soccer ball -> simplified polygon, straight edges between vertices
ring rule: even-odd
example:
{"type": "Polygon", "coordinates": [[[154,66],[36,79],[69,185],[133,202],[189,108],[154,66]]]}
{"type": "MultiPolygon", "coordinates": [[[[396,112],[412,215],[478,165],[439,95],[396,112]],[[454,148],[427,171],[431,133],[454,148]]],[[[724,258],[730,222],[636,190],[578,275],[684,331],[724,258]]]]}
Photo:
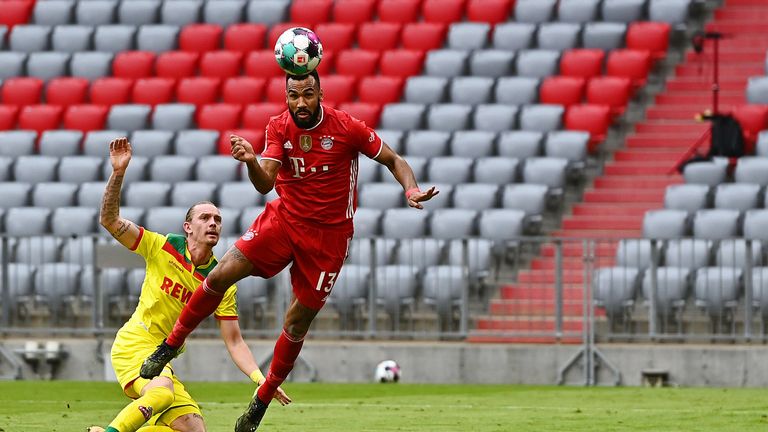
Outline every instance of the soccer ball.
{"type": "Polygon", "coordinates": [[[396,383],[400,380],[401,371],[399,365],[395,361],[391,360],[386,360],[379,363],[376,368],[375,375],[375,381],[382,383],[396,383]]]}
{"type": "Polygon", "coordinates": [[[276,43],[274,52],[277,63],[286,73],[293,75],[303,75],[311,72],[317,67],[321,60],[323,52],[322,45],[318,37],[312,30],[301,27],[294,27],[287,30],[281,34],[276,43]]]}

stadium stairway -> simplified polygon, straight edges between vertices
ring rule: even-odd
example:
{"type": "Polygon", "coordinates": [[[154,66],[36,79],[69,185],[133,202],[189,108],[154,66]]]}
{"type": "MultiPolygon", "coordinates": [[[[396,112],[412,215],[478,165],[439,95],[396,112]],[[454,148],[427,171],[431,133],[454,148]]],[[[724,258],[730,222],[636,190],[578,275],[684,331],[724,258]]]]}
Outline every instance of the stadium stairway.
{"type": "MultiPolygon", "coordinates": [[[[634,129],[605,165],[603,171],[585,191],[581,200],[573,205],[569,214],[564,215],[560,228],[550,232],[551,236],[567,239],[602,238],[594,251],[594,258],[603,266],[613,265],[618,239],[641,237],[643,217],[646,211],[663,207],[666,186],[685,182],[683,177],[674,170],[675,165],[708,130],[708,123],[696,122],[695,116],[712,107],[712,43],[708,40],[701,55],[689,48],[666,82],[666,86],[647,107],[645,118],[634,125],[634,129]]],[[[488,315],[478,320],[474,332],[469,339],[476,342],[546,343],[581,343],[581,337],[517,336],[515,332],[523,334],[539,331],[552,334],[555,328],[555,290],[556,246],[551,243],[543,246],[528,268],[520,271],[514,284],[502,287],[497,297],[490,301],[488,315]]],[[[720,112],[732,111],[744,126],[755,109],[747,104],[744,90],[749,76],[764,74],[765,53],[768,48],[768,36],[762,32],[768,13],[768,3],[761,0],[726,0],[704,27],[705,31],[720,31],[729,36],[720,42],[720,112]]],[[[582,244],[576,242],[563,245],[563,334],[578,334],[582,326],[582,302],[584,278],[584,262],[582,244]]],[[[745,135],[756,134],[760,127],[754,132],[746,125],[745,135]]]]}

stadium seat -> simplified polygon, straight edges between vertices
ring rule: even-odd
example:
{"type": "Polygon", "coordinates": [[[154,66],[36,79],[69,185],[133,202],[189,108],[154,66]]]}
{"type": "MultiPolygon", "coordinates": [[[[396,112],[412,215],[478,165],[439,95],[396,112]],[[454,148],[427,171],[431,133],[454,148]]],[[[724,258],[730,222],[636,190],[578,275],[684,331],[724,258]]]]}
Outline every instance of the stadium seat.
{"type": "Polygon", "coordinates": [[[378,20],[385,22],[408,23],[417,21],[420,13],[421,0],[395,0],[393,1],[379,2],[377,12],[378,20]]]}
{"type": "Polygon", "coordinates": [[[588,104],[599,105],[606,105],[610,107],[612,116],[619,116],[623,114],[632,96],[632,90],[630,78],[603,76],[590,79],[587,85],[586,94],[586,99],[588,104]]]}
{"type": "Polygon", "coordinates": [[[388,76],[395,76],[407,78],[407,77],[420,74],[422,70],[424,58],[424,53],[419,51],[397,49],[383,52],[380,62],[380,74],[388,76]]]}
{"type": "Polygon", "coordinates": [[[597,21],[598,11],[598,7],[602,0],[560,0],[558,7],[558,20],[564,22],[578,23],[585,24],[591,22],[597,21]]]}
{"type": "Polygon", "coordinates": [[[178,79],[196,75],[197,66],[199,58],[199,54],[195,52],[183,51],[168,51],[159,54],[155,63],[155,73],[158,77],[178,79]]]}
{"type": "Polygon", "coordinates": [[[426,75],[431,76],[452,77],[466,75],[468,70],[467,66],[469,55],[469,51],[465,50],[446,50],[436,50],[430,51],[427,55],[424,67],[426,75]]]}
{"type": "Polygon", "coordinates": [[[657,60],[665,57],[668,48],[671,29],[670,24],[663,22],[636,22],[629,25],[626,36],[626,45],[628,49],[650,51],[652,60],[657,60]]]}
{"type": "Polygon", "coordinates": [[[640,278],[641,274],[636,268],[622,267],[610,267],[596,270],[593,279],[593,290],[592,295],[595,306],[604,310],[611,330],[617,330],[622,326],[627,329],[631,320],[631,314],[640,285],[640,278]]]}
{"type": "Polygon", "coordinates": [[[494,49],[514,51],[530,49],[533,46],[534,36],[537,29],[536,25],[531,23],[511,22],[496,24],[492,38],[492,45],[494,49]]]}
{"type": "Polygon", "coordinates": [[[666,22],[672,24],[684,24],[688,17],[692,1],[690,0],[650,0],[648,8],[649,21],[666,22]]]}
{"type": "Polygon", "coordinates": [[[457,208],[466,209],[483,210],[498,207],[499,197],[499,186],[495,184],[477,183],[469,183],[456,185],[453,195],[453,207],[457,208]]]}
{"type": "Polygon", "coordinates": [[[169,233],[183,233],[183,229],[180,221],[183,221],[188,207],[157,207],[157,208],[148,208],[145,218],[145,224],[147,229],[164,234],[169,233]]]}
{"type": "MultiPolygon", "coordinates": [[[[354,77],[341,75],[332,75],[324,77],[322,80],[323,94],[323,100],[335,104],[352,101],[355,97],[356,81],[354,77]]],[[[282,93],[284,101],[284,89],[282,93]]],[[[284,79],[283,81],[283,89],[284,87],[284,79]]]]}
{"type": "Polygon", "coordinates": [[[26,130],[12,130],[10,131],[0,132],[0,154],[4,156],[17,157],[17,156],[32,155],[35,151],[35,145],[37,138],[37,133],[34,131],[26,130]]]}
{"type": "Polygon", "coordinates": [[[542,23],[552,21],[555,11],[556,0],[517,0],[514,6],[514,16],[516,21],[528,23],[542,23]]]}
{"type": "Polygon", "coordinates": [[[10,78],[24,76],[24,69],[28,56],[26,53],[12,52],[4,52],[0,51],[0,79],[4,80],[10,78]]]}
{"type": "Polygon", "coordinates": [[[543,146],[542,146],[544,134],[540,131],[526,130],[508,131],[500,134],[497,147],[499,156],[523,159],[530,157],[540,156],[542,153],[543,146]]]}
{"type": "Polygon", "coordinates": [[[424,237],[426,233],[428,212],[423,211],[419,212],[415,212],[407,208],[391,208],[384,211],[383,222],[383,234],[386,238],[397,239],[404,239],[424,237]]]}
{"type": "Polygon", "coordinates": [[[449,154],[453,156],[476,158],[491,156],[494,150],[494,143],[496,139],[496,133],[489,131],[465,130],[467,131],[458,131],[454,132],[449,143],[449,154]]]}
{"type": "Polygon", "coordinates": [[[181,103],[187,103],[197,105],[211,104],[217,102],[219,98],[219,89],[221,81],[217,78],[205,77],[191,77],[189,78],[184,78],[180,80],[176,89],[176,100],[181,103]]]}
{"type": "Polygon", "coordinates": [[[407,79],[404,92],[404,100],[408,103],[413,103],[432,104],[444,102],[446,95],[446,91],[448,80],[447,78],[426,76],[415,76],[407,79]]]}
{"type": "Polygon", "coordinates": [[[522,172],[522,178],[525,183],[545,185],[551,188],[561,188],[565,186],[566,176],[566,169],[569,161],[563,158],[547,157],[535,157],[526,159],[522,172]]]}
{"type": "Polygon", "coordinates": [[[632,80],[633,87],[637,88],[642,87],[645,83],[651,67],[651,58],[648,51],[640,50],[619,49],[611,51],[608,57],[606,67],[606,76],[626,77],[632,80]]]}
{"type": "Polygon", "coordinates": [[[576,130],[589,132],[590,136],[590,152],[594,152],[597,145],[604,140],[607,135],[611,122],[610,107],[606,105],[583,104],[581,105],[574,105],[569,108],[565,115],[565,128],[571,130],[576,130]]]}
{"type": "Polygon", "coordinates": [[[71,54],[59,52],[34,52],[29,55],[26,65],[26,76],[35,77],[48,81],[57,77],[69,75],[68,68],[71,58],[71,54]]]}
{"type": "Polygon", "coordinates": [[[135,26],[131,25],[102,25],[97,27],[94,33],[93,40],[94,49],[98,51],[116,53],[133,50],[135,48],[134,43],[135,37],[137,30],[135,26]]]}
{"type": "Polygon", "coordinates": [[[8,1],[4,1],[3,6],[4,10],[2,15],[0,15],[0,24],[11,28],[16,25],[27,23],[31,15],[34,4],[31,2],[20,0],[12,0],[8,1]]]}
{"type": "Polygon", "coordinates": [[[688,231],[688,212],[681,210],[653,210],[645,213],[643,221],[643,226],[642,230],[644,238],[655,239],[677,239],[685,236],[688,231]]]}
{"type": "Polygon", "coordinates": [[[43,80],[36,78],[19,77],[7,79],[2,83],[2,103],[6,105],[30,105],[40,103],[43,90],[43,80]]]}
{"type": "MultiPolygon", "coordinates": [[[[651,241],[646,239],[623,239],[619,241],[616,252],[616,265],[624,267],[633,267],[643,270],[651,266],[653,261],[652,246],[651,241]]],[[[656,263],[658,264],[660,260],[657,253],[656,263]]],[[[662,247],[659,244],[657,248],[662,247]]]]}
{"type": "Polygon", "coordinates": [[[147,51],[158,53],[174,50],[178,48],[177,40],[179,37],[179,27],[174,25],[144,25],[139,27],[136,37],[136,46],[138,50],[147,51]]]}
{"type": "Polygon", "coordinates": [[[669,209],[684,210],[690,213],[706,208],[710,207],[711,199],[711,191],[709,185],[695,184],[679,184],[675,185],[671,185],[666,188],[664,202],[664,208],[669,209]]]}
{"type": "Polygon", "coordinates": [[[136,25],[153,24],[158,21],[161,2],[160,0],[135,0],[131,2],[122,2],[118,8],[117,14],[118,18],[117,21],[122,24],[136,25]]]}
{"type": "Polygon", "coordinates": [[[512,0],[469,0],[466,8],[466,12],[468,21],[479,22],[485,22],[496,25],[496,24],[507,21],[510,13],[512,0]]]}
{"type": "Polygon", "coordinates": [[[433,22],[418,22],[404,25],[401,35],[401,41],[403,48],[411,50],[426,51],[442,48],[444,42],[447,28],[445,24],[433,22]]]}
{"type": "MultiPolygon", "coordinates": [[[[92,45],[92,38],[95,30],[89,26],[77,26],[61,25],[54,28],[51,39],[52,50],[57,51],[74,53],[80,51],[88,51],[93,50],[92,45]]],[[[130,47],[125,49],[132,49],[130,47]]]]}
{"type": "Polygon", "coordinates": [[[224,27],[238,23],[242,21],[243,17],[245,2],[244,0],[222,0],[224,1],[210,2],[206,2],[203,7],[203,21],[206,23],[215,24],[224,27]]]}
{"type": "Polygon", "coordinates": [[[429,228],[431,237],[437,239],[451,240],[475,236],[477,234],[476,223],[478,216],[478,209],[455,208],[445,209],[440,209],[434,210],[430,219],[429,228]]]}
{"type": "Polygon", "coordinates": [[[0,207],[4,208],[25,207],[30,205],[30,193],[32,189],[32,185],[28,183],[18,182],[7,182],[3,181],[0,185],[0,207]]]}
{"type": "MultiPolygon", "coordinates": [[[[284,72],[280,68],[274,58],[274,50],[262,50],[260,51],[254,51],[249,53],[244,60],[244,67],[245,75],[261,78],[270,78],[278,76],[284,76],[284,72]]],[[[325,57],[321,63],[326,61],[325,57]]]]}
{"type": "Polygon", "coordinates": [[[11,105],[0,105],[0,131],[15,129],[16,124],[19,110],[17,106],[11,105]]]}
{"type": "Polygon", "coordinates": [[[221,207],[239,209],[244,209],[250,207],[259,207],[262,203],[262,195],[258,193],[250,182],[227,182],[220,185],[218,192],[218,203],[221,207]]]}
{"type": "Polygon", "coordinates": [[[573,49],[563,53],[560,63],[560,74],[564,76],[580,77],[586,79],[596,77],[602,75],[603,63],[605,56],[605,52],[601,49],[573,49]]]}
{"type": "Polygon", "coordinates": [[[202,54],[199,67],[201,76],[220,78],[228,78],[240,75],[242,59],[242,53],[235,51],[210,51],[202,54]]]}
{"type": "Polygon", "coordinates": [[[46,103],[56,105],[70,105],[84,103],[89,85],[89,82],[83,78],[72,78],[62,77],[50,81],[46,87],[46,103]]]}
{"type": "Polygon", "coordinates": [[[220,130],[229,129],[234,129],[238,127],[240,122],[240,114],[243,106],[231,104],[209,104],[199,108],[197,112],[197,123],[199,128],[206,129],[220,130]]]}
{"type": "Polygon", "coordinates": [[[514,62],[514,53],[510,51],[500,50],[481,50],[473,52],[469,60],[469,66],[470,76],[491,77],[497,78],[512,75],[512,71],[514,62]]]}
{"type": "Polygon", "coordinates": [[[184,51],[203,52],[218,50],[221,46],[220,41],[223,30],[221,26],[213,24],[194,24],[183,27],[179,35],[179,48],[184,51]]]}
{"type": "Polygon", "coordinates": [[[171,153],[171,142],[173,138],[173,133],[169,131],[143,130],[139,130],[130,135],[133,149],[135,155],[151,158],[167,155],[171,153]]]}
{"type": "Polygon", "coordinates": [[[516,61],[517,75],[523,77],[543,78],[557,74],[560,55],[560,51],[548,50],[522,50],[517,53],[516,61]]]}
{"type": "Polygon", "coordinates": [[[537,35],[537,47],[540,49],[547,49],[564,51],[575,48],[580,45],[581,25],[571,23],[552,22],[539,24],[537,35]]]}
{"type": "MultiPolygon", "coordinates": [[[[354,49],[352,50],[344,50],[338,53],[336,57],[336,73],[340,75],[353,76],[357,78],[362,78],[375,75],[377,70],[380,56],[379,52],[354,49]]],[[[323,86],[327,80],[324,77],[323,86]]]]}
{"type": "Polygon", "coordinates": [[[175,184],[180,182],[191,181],[193,178],[193,168],[197,159],[187,156],[157,155],[153,157],[149,167],[149,180],[156,182],[165,182],[175,184]]]}
{"type": "Polygon", "coordinates": [[[734,108],[732,114],[740,124],[745,142],[745,154],[752,154],[754,150],[754,144],[758,135],[761,130],[768,129],[768,106],[762,105],[741,105],[734,108]]]}
{"type": "Polygon", "coordinates": [[[472,173],[472,168],[473,160],[469,158],[457,157],[436,157],[431,159],[428,165],[427,175],[430,182],[450,184],[457,184],[466,183],[470,181],[472,173]]]}
{"type": "Polygon", "coordinates": [[[734,181],[738,183],[752,183],[764,186],[768,186],[768,158],[760,157],[752,157],[747,156],[739,158],[734,175],[734,181]]]}
{"type": "Polygon", "coordinates": [[[286,110],[284,103],[279,104],[267,103],[262,103],[258,104],[253,104],[245,106],[243,113],[243,127],[249,129],[264,130],[269,122],[270,117],[278,115],[286,110]]]}
{"type": "Polygon", "coordinates": [[[609,0],[603,2],[601,12],[604,21],[629,23],[641,20],[644,16],[647,0],[609,0]]]}
{"type": "Polygon", "coordinates": [[[248,104],[260,102],[263,98],[264,94],[265,80],[261,78],[246,77],[242,76],[240,77],[235,77],[225,80],[222,86],[222,102],[230,104],[248,104]]]}
{"type": "Polygon", "coordinates": [[[10,31],[8,42],[11,51],[31,53],[41,51],[46,51],[50,49],[50,38],[52,30],[50,26],[32,25],[18,25],[10,31]]]}
{"type": "Polygon", "coordinates": [[[760,200],[759,195],[761,188],[760,184],[744,183],[727,183],[716,186],[715,193],[714,208],[733,209],[742,211],[757,208],[760,200]]]}
{"type": "Polygon", "coordinates": [[[115,105],[111,107],[107,120],[107,129],[113,129],[131,131],[143,129],[147,128],[148,119],[151,109],[149,105],[132,104],[128,105],[115,105]]]}
{"type": "Polygon", "coordinates": [[[715,264],[719,266],[746,268],[748,261],[750,267],[762,264],[762,243],[756,240],[750,242],[750,247],[748,253],[747,243],[747,239],[727,239],[720,242],[715,251],[715,264]]]}
{"type": "Polygon", "coordinates": [[[461,22],[450,25],[448,30],[447,41],[447,47],[453,49],[458,49],[469,50],[486,48],[489,39],[490,25],[486,23],[476,23],[461,22]]]}
{"type": "Polygon", "coordinates": [[[160,182],[148,182],[140,181],[130,183],[124,191],[124,200],[126,205],[151,209],[151,208],[162,207],[168,205],[168,199],[171,188],[171,184],[160,182]]]}
{"type": "Polygon", "coordinates": [[[541,104],[537,105],[529,105],[525,106],[521,109],[519,123],[520,121],[520,129],[530,131],[548,132],[560,129],[562,124],[562,119],[564,111],[563,107],[559,105],[548,105],[541,104]]]}
{"type": "Polygon", "coordinates": [[[173,154],[185,156],[202,157],[216,154],[216,143],[219,137],[218,131],[204,130],[194,130],[182,130],[178,132],[175,138],[173,146],[173,154]]]}
{"type": "Polygon", "coordinates": [[[410,156],[418,156],[430,158],[432,157],[445,156],[447,153],[447,147],[450,137],[450,133],[446,132],[426,130],[410,131],[405,141],[405,149],[404,153],[410,156]]]}
{"type": "Polygon", "coordinates": [[[182,181],[174,184],[171,191],[171,206],[188,207],[198,202],[203,201],[213,202],[214,198],[214,194],[217,187],[216,183],[203,181],[182,181]]]}
{"type": "Polygon", "coordinates": [[[110,24],[116,21],[116,9],[118,3],[106,0],[94,0],[96,1],[78,2],[75,11],[75,19],[78,24],[88,25],[92,26],[110,24]]]}
{"type": "MultiPolygon", "coordinates": [[[[101,179],[101,172],[103,159],[98,157],[82,156],[66,156],[61,158],[58,167],[57,174],[57,178],[62,182],[74,183],[78,184],[97,181],[101,179]]],[[[103,146],[106,148],[106,144],[103,146]]]]}
{"type": "Polygon", "coordinates": [[[63,123],[64,128],[85,132],[102,129],[106,122],[109,109],[107,106],[94,104],[84,104],[80,105],[72,105],[64,112],[63,123]]]}
{"type": "Polygon", "coordinates": [[[768,77],[762,76],[754,76],[747,79],[746,96],[749,103],[754,104],[768,104],[768,77]]]}
{"type": "Polygon", "coordinates": [[[165,24],[181,26],[197,23],[201,21],[201,14],[202,2],[198,1],[173,1],[171,2],[162,2],[160,13],[161,22],[165,24]]]}
{"type": "Polygon", "coordinates": [[[245,53],[258,50],[263,49],[267,30],[266,26],[262,24],[244,23],[229,25],[224,32],[224,49],[234,51],[245,53]]]}
{"type": "Polygon", "coordinates": [[[572,105],[580,103],[584,99],[585,81],[583,78],[564,76],[552,76],[543,79],[540,89],[539,102],[543,104],[557,104],[562,105],[567,108],[572,105]]]}
{"type": "Polygon", "coordinates": [[[83,144],[82,143],[83,151],[84,156],[105,157],[108,143],[112,140],[119,137],[124,137],[128,135],[128,131],[122,130],[96,130],[85,133],[83,144]]]}
{"type": "Polygon", "coordinates": [[[339,109],[344,111],[356,118],[364,122],[368,127],[375,128],[378,124],[382,109],[381,105],[377,104],[357,102],[351,103],[343,103],[339,105],[339,109]]]}
{"type": "Polygon", "coordinates": [[[623,46],[627,27],[625,23],[605,22],[588,22],[584,27],[582,44],[584,48],[600,49],[605,50],[611,50],[619,48],[623,46]]]}
{"type": "Polygon", "coordinates": [[[697,271],[695,281],[694,293],[696,305],[704,310],[711,318],[713,331],[724,331],[723,326],[730,325],[730,333],[735,334],[733,315],[739,303],[741,288],[742,269],[723,267],[706,267],[697,271]]]}
{"type": "Polygon", "coordinates": [[[492,89],[495,82],[492,78],[471,76],[472,77],[458,77],[451,80],[450,91],[450,99],[452,103],[468,104],[472,105],[486,103],[490,102],[492,97],[492,89]]]}
{"type": "Polygon", "coordinates": [[[200,158],[195,169],[195,178],[220,183],[240,181],[239,170],[241,163],[234,159],[230,156],[209,156],[200,158]]]}
{"type": "Polygon", "coordinates": [[[62,207],[68,207],[74,205],[75,201],[75,194],[79,185],[71,183],[47,183],[44,182],[36,184],[32,190],[32,205],[36,207],[41,207],[55,209],[62,207]]]}
{"type": "Polygon", "coordinates": [[[60,158],[49,156],[18,156],[13,167],[14,177],[17,181],[30,183],[51,182],[55,181],[56,168],[60,158]]]}
{"type": "Polygon", "coordinates": [[[116,55],[112,64],[112,69],[114,77],[135,79],[146,78],[153,76],[153,65],[155,58],[155,53],[144,51],[129,51],[120,53],[116,55]]]}
{"type": "Polygon", "coordinates": [[[362,238],[373,237],[379,235],[381,231],[380,226],[380,222],[382,215],[382,210],[365,208],[360,207],[356,211],[354,217],[354,229],[357,238],[362,238]]]}
{"type": "Polygon", "coordinates": [[[35,207],[15,207],[7,210],[5,220],[5,230],[8,235],[23,236],[39,235],[48,232],[50,214],[51,210],[47,208],[35,207]]]}
{"type": "Polygon", "coordinates": [[[361,190],[359,196],[359,206],[372,209],[387,210],[385,209],[403,207],[405,202],[402,187],[396,184],[390,183],[366,183],[361,186],[361,190]]]}
{"type": "Polygon", "coordinates": [[[517,128],[517,123],[518,107],[504,104],[481,104],[476,107],[472,116],[472,122],[476,130],[486,131],[499,132],[517,128]]]}
{"type": "MultiPolygon", "coordinates": [[[[430,130],[453,131],[469,129],[470,125],[470,115],[472,111],[472,106],[461,104],[435,104],[430,106],[427,112],[427,125],[430,130]]],[[[385,112],[389,106],[385,108],[385,112]]]]}
{"type": "Polygon", "coordinates": [[[355,38],[356,28],[354,24],[336,23],[324,23],[320,24],[314,29],[317,34],[322,35],[322,39],[323,50],[336,52],[352,48],[355,38]]]}
{"type": "Polygon", "coordinates": [[[565,158],[573,162],[582,161],[586,159],[588,150],[589,134],[585,132],[569,131],[553,131],[546,134],[546,138],[544,144],[545,153],[547,157],[565,158]]]}
{"type": "Polygon", "coordinates": [[[120,104],[126,104],[129,102],[134,82],[132,79],[106,77],[98,79],[91,84],[89,94],[89,98],[92,103],[109,106],[120,104]]]}
{"type": "Polygon", "coordinates": [[[299,0],[292,3],[289,10],[291,20],[295,22],[302,22],[314,27],[319,23],[324,23],[330,21],[332,6],[333,8],[333,0],[299,0]]]}
{"type": "Polygon", "coordinates": [[[56,1],[37,2],[34,4],[33,19],[34,23],[38,25],[56,26],[57,25],[66,25],[75,21],[73,15],[75,2],[71,0],[58,0],[56,1]]]}
{"type": "Polygon", "coordinates": [[[519,77],[513,76],[499,78],[496,83],[495,92],[495,99],[497,103],[504,103],[512,105],[524,105],[536,103],[538,99],[540,79],[529,77],[519,77]]]}
{"type": "Polygon", "coordinates": [[[151,78],[145,78],[137,79],[132,89],[132,94],[131,98],[133,103],[144,104],[153,106],[158,104],[167,103],[173,99],[175,87],[175,80],[167,78],[160,78],[155,77],[151,78]]]}
{"type": "MultiPolygon", "coordinates": [[[[70,65],[70,75],[72,76],[85,78],[92,81],[98,78],[105,77],[111,74],[111,69],[113,58],[112,53],[98,52],[79,52],[72,55],[70,65]]],[[[2,78],[2,70],[0,67],[0,78],[2,78]]]]}
{"type": "Polygon", "coordinates": [[[684,168],[683,175],[686,183],[703,184],[711,186],[715,186],[725,181],[727,173],[728,166],[727,164],[712,162],[695,162],[687,164],[684,168]]]}
{"type": "Polygon", "coordinates": [[[480,237],[493,240],[497,242],[503,242],[518,239],[523,233],[523,229],[525,214],[523,211],[510,209],[488,209],[481,212],[479,222],[479,229],[480,237]]]}
{"type": "MultiPolygon", "coordinates": [[[[90,207],[96,208],[100,206],[103,198],[103,194],[106,186],[106,181],[102,182],[87,182],[80,185],[77,194],[77,201],[79,206],[90,207]]],[[[108,171],[112,172],[111,166],[108,171]]]]}
{"type": "Polygon", "coordinates": [[[63,109],[61,106],[49,105],[28,105],[20,109],[18,121],[19,128],[24,129],[37,131],[38,133],[50,129],[58,129],[61,119],[63,109]]]}
{"type": "Polygon", "coordinates": [[[413,104],[401,103],[399,104],[389,104],[385,106],[382,114],[380,127],[384,129],[403,130],[414,130],[421,129],[424,122],[424,115],[426,111],[425,105],[421,104],[413,104]]]}

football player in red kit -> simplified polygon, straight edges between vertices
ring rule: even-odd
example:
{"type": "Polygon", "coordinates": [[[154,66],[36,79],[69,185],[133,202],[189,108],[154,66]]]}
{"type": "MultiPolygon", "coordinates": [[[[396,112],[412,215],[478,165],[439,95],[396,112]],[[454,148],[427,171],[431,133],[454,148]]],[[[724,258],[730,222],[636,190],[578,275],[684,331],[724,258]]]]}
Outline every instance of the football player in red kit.
{"type": "Polygon", "coordinates": [[[307,75],[286,77],[287,111],[270,119],[266,133],[266,143],[259,161],[251,143],[238,136],[231,136],[231,151],[234,158],[247,164],[249,179],[260,193],[267,194],[274,187],[280,197],[271,202],[204,280],[182,312],[168,337],[142,365],[141,376],[147,378],[157,376],[171,359],[176,356],[190,332],[215,310],[227,288],[248,275],[271,278],[293,262],[290,271],[294,298],[286,314],[283,331],[277,341],[268,374],[246,411],[238,420],[235,427],[235,432],[256,431],[276,390],[291,371],[310,325],[330,294],[347,254],[353,231],[353,217],[357,202],[358,153],[362,154],[386,166],[403,187],[409,206],[422,210],[422,203],[438,194],[434,187],[423,192],[419,189],[411,167],[362,122],[342,111],[323,106],[319,75],[314,71],[307,75]]]}

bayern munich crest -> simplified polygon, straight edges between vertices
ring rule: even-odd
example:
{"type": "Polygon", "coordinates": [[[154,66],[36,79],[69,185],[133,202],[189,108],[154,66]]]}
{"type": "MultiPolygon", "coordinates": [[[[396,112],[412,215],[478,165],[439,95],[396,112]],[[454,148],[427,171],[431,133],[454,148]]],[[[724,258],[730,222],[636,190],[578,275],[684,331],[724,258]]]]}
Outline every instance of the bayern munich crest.
{"type": "Polygon", "coordinates": [[[248,230],[241,237],[243,241],[248,241],[252,240],[255,236],[255,232],[252,230],[248,230]]]}
{"type": "Polygon", "coordinates": [[[321,148],[325,150],[329,150],[332,148],[333,144],[333,139],[329,137],[322,137],[320,144],[321,148]]]}

